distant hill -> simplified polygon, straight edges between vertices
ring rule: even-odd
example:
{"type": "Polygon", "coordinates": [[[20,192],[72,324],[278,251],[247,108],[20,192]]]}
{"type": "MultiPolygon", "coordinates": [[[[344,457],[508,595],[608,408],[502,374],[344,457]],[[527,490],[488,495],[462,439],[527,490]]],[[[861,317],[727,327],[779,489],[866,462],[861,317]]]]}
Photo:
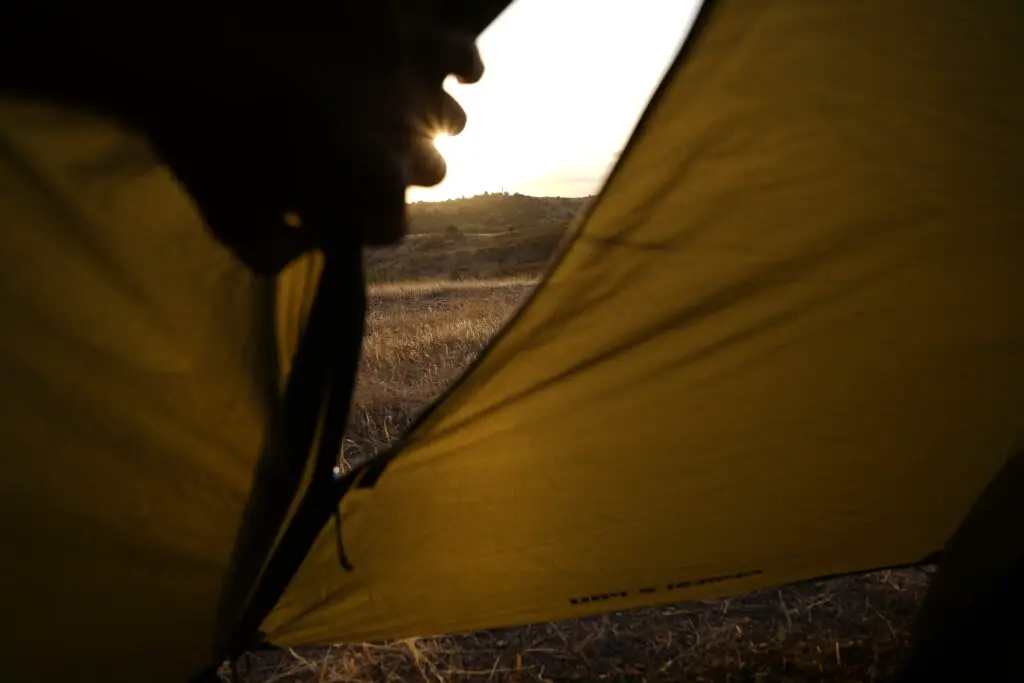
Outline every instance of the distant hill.
{"type": "Polygon", "coordinates": [[[416,233],[438,233],[457,229],[464,233],[511,231],[526,228],[536,228],[545,225],[560,225],[571,220],[591,198],[536,197],[518,194],[496,193],[487,193],[471,197],[440,202],[418,202],[410,205],[411,232],[416,233]]]}
{"type": "Polygon", "coordinates": [[[416,279],[446,279],[457,280],[515,276],[535,276],[544,272],[573,219],[592,198],[533,197],[525,195],[497,193],[440,202],[423,202],[410,204],[410,234],[399,246],[370,250],[367,260],[368,277],[371,282],[392,282],[416,279]]]}

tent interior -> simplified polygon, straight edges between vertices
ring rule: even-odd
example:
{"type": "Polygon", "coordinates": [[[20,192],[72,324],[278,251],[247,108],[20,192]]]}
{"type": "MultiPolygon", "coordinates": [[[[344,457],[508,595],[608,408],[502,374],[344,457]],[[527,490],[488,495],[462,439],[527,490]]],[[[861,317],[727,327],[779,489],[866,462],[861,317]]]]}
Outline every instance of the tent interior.
{"type": "Polygon", "coordinates": [[[193,203],[141,137],[102,117],[21,101],[0,101],[0,312],[2,530],[9,547],[0,581],[5,601],[7,680],[185,681],[239,648],[374,640],[517,625],[733,594],[815,578],[918,563],[941,552],[988,491],[1002,491],[966,543],[970,557],[946,599],[969,604],[972,587],[994,585],[1021,560],[1021,534],[1005,531],[1022,480],[1010,464],[1024,434],[1024,221],[1019,184],[1024,175],[1024,9],[1008,0],[972,4],[951,0],[839,3],[708,0],[608,178],[535,292],[455,386],[436,403],[394,449],[339,479],[330,469],[350,381],[348,363],[362,331],[359,266],[311,253],[272,279],[256,277],[206,234],[193,203]]]}

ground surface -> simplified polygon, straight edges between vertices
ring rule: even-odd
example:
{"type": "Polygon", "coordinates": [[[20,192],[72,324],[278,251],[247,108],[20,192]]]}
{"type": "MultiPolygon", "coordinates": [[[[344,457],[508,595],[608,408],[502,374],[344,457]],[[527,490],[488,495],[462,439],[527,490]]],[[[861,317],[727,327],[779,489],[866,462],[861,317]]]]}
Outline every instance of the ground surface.
{"type": "MultiPolygon", "coordinates": [[[[762,591],[726,600],[675,605],[564,622],[387,643],[360,644],[252,654],[240,662],[240,674],[250,683],[410,681],[591,681],[842,682],[890,680],[906,653],[912,620],[929,581],[926,569],[910,569],[875,573],[762,591]]],[[[371,254],[372,272],[376,273],[356,402],[344,455],[354,465],[395,441],[415,416],[451,384],[531,291],[568,225],[565,202],[491,197],[461,212],[458,203],[435,210],[423,231],[400,248],[371,254]],[[512,218],[493,218],[499,228],[466,230],[467,214],[486,216],[507,201],[512,218]]]]}
{"type": "Polygon", "coordinates": [[[763,591],[727,600],[676,605],[571,621],[389,643],[361,644],[254,654],[239,667],[251,682],[324,681],[343,682],[396,681],[465,682],[474,681],[692,681],[724,683],[755,682],[880,682],[892,679],[906,653],[909,625],[928,580],[922,570],[902,570],[763,591]]]}

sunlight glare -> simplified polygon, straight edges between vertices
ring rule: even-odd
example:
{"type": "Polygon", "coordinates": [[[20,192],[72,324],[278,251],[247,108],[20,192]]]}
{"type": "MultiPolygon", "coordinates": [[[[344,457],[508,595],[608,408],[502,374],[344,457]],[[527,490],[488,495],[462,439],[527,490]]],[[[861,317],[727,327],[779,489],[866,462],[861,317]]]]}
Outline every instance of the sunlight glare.
{"type": "Polygon", "coordinates": [[[555,3],[538,0],[516,0],[480,37],[479,46],[487,71],[479,84],[461,84],[449,76],[444,87],[469,115],[465,130],[457,136],[437,135],[434,144],[447,163],[448,173],[443,182],[431,188],[411,187],[407,195],[409,201],[438,201],[488,192],[510,191],[536,196],[585,196],[598,191],[696,16],[701,0],[637,0],[631,3],[597,3],[592,0],[565,0],[555,3]]]}
{"type": "Polygon", "coordinates": [[[450,160],[450,155],[455,138],[445,133],[439,133],[433,137],[433,142],[435,149],[445,158],[446,162],[450,160]]]}

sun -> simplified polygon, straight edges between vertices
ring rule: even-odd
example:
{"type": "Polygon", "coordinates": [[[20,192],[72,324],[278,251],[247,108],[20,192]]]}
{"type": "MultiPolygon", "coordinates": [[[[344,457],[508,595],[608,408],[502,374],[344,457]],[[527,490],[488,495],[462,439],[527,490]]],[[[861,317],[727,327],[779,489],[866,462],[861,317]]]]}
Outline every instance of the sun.
{"type": "Polygon", "coordinates": [[[481,138],[479,129],[468,129],[455,136],[439,132],[431,138],[435,149],[444,158],[446,166],[446,176],[440,184],[430,187],[410,187],[406,197],[411,201],[443,201],[463,196],[471,196],[488,191],[493,192],[502,187],[509,168],[508,155],[495,153],[493,144],[487,145],[487,138],[481,138]],[[503,163],[495,165],[494,158],[500,158],[503,163]]]}
{"type": "Polygon", "coordinates": [[[455,140],[454,137],[446,133],[438,133],[433,138],[433,143],[436,150],[447,160],[449,160],[455,140]]]}
{"type": "Polygon", "coordinates": [[[465,141],[445,133],[438,133],[432,139],[433,144],[438,153],[444,158],[447,169],[446,177],[439,185],[427,188],[417,187],[408,188],[407,198],[413,201],[442,201],[455,198],[459,196],[475,194],[474,181],[476,177],[471,169],[466,168],[468,160],[464,152],[465,141]]]}

